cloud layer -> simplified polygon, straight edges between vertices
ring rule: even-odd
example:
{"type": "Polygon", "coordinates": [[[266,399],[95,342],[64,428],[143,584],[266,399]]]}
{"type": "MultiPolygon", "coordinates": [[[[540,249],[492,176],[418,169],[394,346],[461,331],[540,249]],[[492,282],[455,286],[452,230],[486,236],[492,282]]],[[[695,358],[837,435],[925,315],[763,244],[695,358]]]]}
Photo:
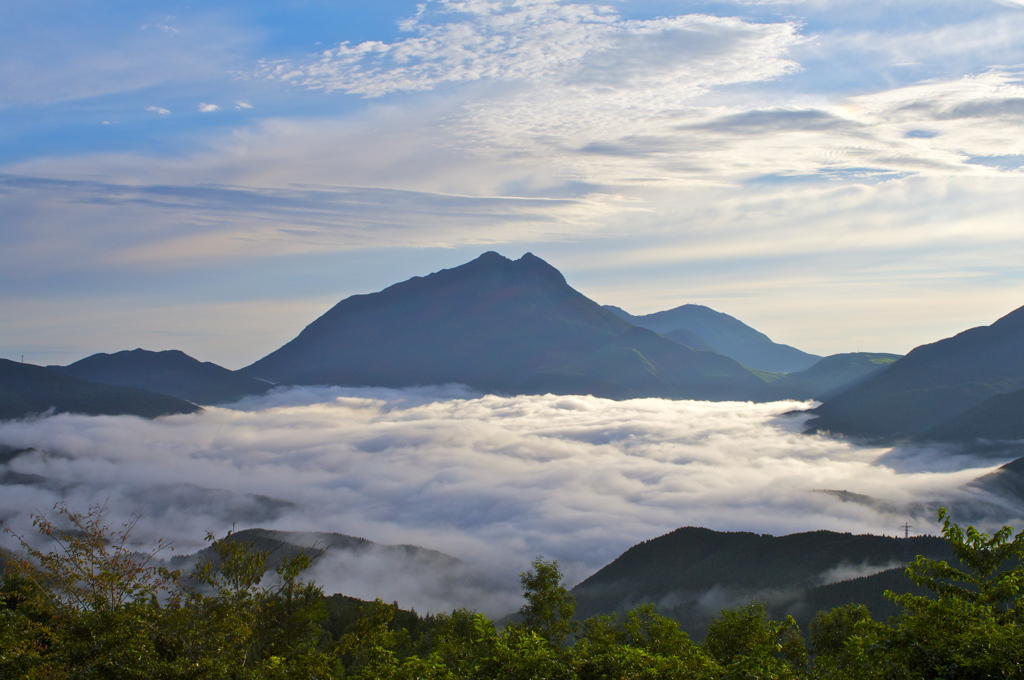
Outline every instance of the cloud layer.
{"type": "Polygon", "coordinates": [[[375,97],[393,92],[433,89],[443,84],[485,80],[542,83],[587,91],[595,86],[640,91],[653,87],[681,89],[684,96],[720,84],[749,81],[780,75],[795,68],[795,64],[779,57],[796,42],[794,25],[785,23],[764,25],[705,15],[693,15],[638,21],[622,20],[611,8],[583,3],[571,4],[548,0],[435,0],[421,4],[416,15],[402,23],[403,30],[416,35],[389,44],[375,41],[351,45],[348,41],[321,53],[315,62],[297,65],[286,62],[264,64],[260,75],[299,83],[305,87],[375,97]]]}
{"type": "Polygon", "coordinates": [[[457,601],[430,585],[417,589],[414,567],[325,567],[317,575],[329,588],[357,596],[396,599],[421,611],[463,605],[499,610],[515,608],[516,576],[537,554],[559,559],[571,583],[586,577],[635,543],[687,525],[778,534],[817,529],[894,534],[907,519],[922,529],[932,524],[931,510],[913,505],[955,496],[959,487],[1002,461],[965,461],[943,472],[902,471],[875,462],[885,452],[798,433],[805,417],[782,415],[803,405],[789,402],[759,405],[656,400],[608,401],[585,396],[483,397],[456,386],[407,390],[310,388],[281,391],[228,408],[212,408],[199,415],[146,420],[124,417],[61,416],[0,425],[0,441],[11,447],[38,449],[12,458],[2,470],[8,483],[0,497],[0,516],[25,531],[28,513],[45,512],[59,499],[81,508],[107,497],[118,516],[140,511],[139,538],[146,542],[163,535],[183,551],[195,550],[205,532],[258,526],[288,530],[341,532],[388,544],[408,543],[442,551],[467,561],[477,583],[457,601]],[[873,505],[854,501],[822,490],[844,490],[878,499],[873,505]]]}

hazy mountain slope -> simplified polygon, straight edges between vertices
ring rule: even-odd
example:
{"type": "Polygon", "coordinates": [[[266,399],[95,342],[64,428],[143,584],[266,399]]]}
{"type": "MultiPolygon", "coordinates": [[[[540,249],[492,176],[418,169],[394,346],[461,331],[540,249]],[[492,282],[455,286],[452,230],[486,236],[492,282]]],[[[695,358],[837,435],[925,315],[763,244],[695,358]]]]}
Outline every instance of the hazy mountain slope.
{"type": "Polygon", "coordinates": [[[764,602],[775,617],[791,613],[806,622],[818,608],[827,608],[852,601],[872,600],[878,605],[881,592],[872,578],[862,578],[853,587],[837,588],[829,584],[890,570],[919,554],[946,559],[951,554],[944,540],[934,537],[913,537],[909,539],[819,531],[777,537],[744,532],[719,532],[703,528],[687,527],[636,545],[573,589],[581,617],[624,610],[646,602],[656,603],[662,612],[679,620],[692,635],[702,634],[708,622],[722,608],[741,605],[756,599],[764,602]]]}
{"type": "MultiPolygon", "coordinates": [[[[1018,505],[1015,509],[1020,510],[1020,504],[1024,504],[1024,456],[1008,463],[968,484],[968,488],[987,492],[1007,501],[1009,505],[1018,505]]],[[[1024,453],[1024,445],[1020,445],[1021,453],[1024,453]]]]}
{"type": "Polygon", "coordinates": [[[677,329],[663,334],[665,337],[685,346],[693,349],[714,352],[718,352],[715,348],[695,334],[690,331],[682,329],[677,329]]]}
{"type": "Polygon", "coordinates": [[[883,370],[901,357],[899,355],[889,354],[857,352],[832,355],[823,358],[806,370],[787,374],[766,386],[767,393],[771,399],[825,400],[883,370]]]}
{"type": "Polygon", "coordinates": [[[656,397],[713,400],[745,400],[755,398],[764,387],[765,382],[733,360],[721,354],[684,347],[647,329],[635,327],[620,335],[603,347],[556,371],[542,374],[529,384],[532,391],[557,393],[559,385],[574,385],[576,393],[602,394],[616,398],[656,397]]]}
{"type": "Polygon", "coordinates": [[[265,382],[234,372],[210,362],[201,362],[178,350],[154,352],[140,349],[109,354],[98,353],[64,367],[52,366],[48,368],[64,374],[95,382],[139,388],[173,396],[200,404],[217,404],[233,402],[246,396],[264,394],[271,386],[265,382]]]}
{"type": "MultiPolygon", "coordinates": [[[[366,539],[333,532],[295,532],[252,528],[238,531],[227,537],[228,541],[251,546],[253,550],[269,552],[271,563],[275,565],[304,552],[317,560],[340,552],[357,553],[375,552],[377,557],[402,562],[413,561],[422,568],[439,569],[455,569],[463,562],[447,554],[413,545],[383,545],[366,539]]],[[[194,562],[196,558],[215,560],[215,553],[208,547],[192,555],[175,556],[168,561],[172,564],[177,565],[194,562]]]]}
{"type": "Polygon", "coordinates": [[[633,326],[571,288],[557,270],[530,253],[515,261],[488,252],[468,264],[396,284],[378,293],[354,296],[340,302],[283,347],[241,371],[248,375],[283,383],[396,386],[461,382],[485,391],[583,393],[616,398],[627,396],[703,396],[709,370],[721,382],[724,398],[752,398],[763,382],[753,373],[726,358],[715,359],[655,335],[635,334],[633,326]]]}
{"type": "MultiPolygon", "coordinates": [[[[238,531],[228,537],[228,541],[238,542],[268,553],[268,566],[272,571],[285,559],[304,552],[312,557],[312,564],[305,577],[314,581],[328,594],[335,593],[370,601],[378,598],[422,611],[448,611],[459,606],[475,608],[495,604],[495,594],[508,589],[504,577],[463,561],[448,554],[414,545],[389,545],[339,533],[279,531],[255,528],[238,531]]],[[[167,566],[189,573],[200,558],[217,563],[217,553],[208,548],[191,555],[174,556],[165,562],[167,566]]],[[[497,601],[503,601],[508,596],[500,595],[497,601]]]]}
{"type": "Polygon", "coordinates": [[[907,437],[919,434],[979,404],[991,396],[1024,388],[1024,308],[1020,308],[988,326],[971,329],[950,338],[916,348],[887,369],[829,400],[811,412],[819,417],[809,422],[813,431],[825,431],[867,438],[907,437]]]}
{"type": "Polygon", "coordinates": [[[980,440],[997,441],[1015,441],[1024,444],[1024,389],[1002,394],[997,394],[935,426],[918,435],[916,439],[923,441],[961,442],[970,443],[980,440]]]}
{"type": "Polygon", "coordinates": [[[764,371],[787,372],[802,371],[812,366],[820,357],[802,351],[787,345],[775,343],[767,336],[731,316],[701,305],[687,304],[673,309],[641,316],[634,316],[616,307],[607,307],[621,318],[666,336],[680,330],[696,336],[716,351],[732,358],[748,367],[764,371]]]}
{"type": "Polygon", "coordinates": [[[56,413],[70,412],[91,415],[134,415],[150,418],[171,414],[196,412],[202,410],[196,405],[174,397],[138,389],[90,382],[58,373],[43,367],[0,359],[0,419],[13,419],[46,412],[51,409],[56,413]]]}

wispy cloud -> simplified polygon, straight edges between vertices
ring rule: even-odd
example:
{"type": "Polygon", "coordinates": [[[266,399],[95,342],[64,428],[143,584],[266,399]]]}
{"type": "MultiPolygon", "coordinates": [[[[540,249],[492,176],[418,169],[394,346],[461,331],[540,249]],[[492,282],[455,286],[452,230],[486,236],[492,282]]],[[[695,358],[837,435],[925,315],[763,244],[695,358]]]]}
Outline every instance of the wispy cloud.
{"type": "Polygon", "coordinates": [[[149,106],[144,110],[162,115],[167,115],[171,113],[171,111],[165,108],[156,106],[149,106]]]}
{"type": "Polygon", "coordinates": [[[140,30],[145,31],[151,29],[155,29],[171,33],[180,33],[179,29],[172,25],[172,23],[176,17],[172,15],[169,15],[160,21],[152,23],[148,23],[141,26],[140,30]]]}
{"type": "Polygon", "coordinates": [[[390,44],[381,42],[345,43],[321,53],[315,61],[305,63],[275,62],[263,64],[262,76],[296,82],[302,86],[374,97],[397,91],[432,89],[440,84],[489,80],[559,83],[584,89],[597,85],[632,90],[672,84],[689,95],[711,84],[765,79],[791,71],[796,65],[782,58],[786,49],[796,43],[795,26],[787,23],[765,25],[703,15],[692,15],[644,21],[624,21],[609,8],[587,4],[564,4],[554,0],[514,1],[477,1],[433,0],[420,6],[420,12],[402,27],[415,35],[390,44]]]}
{"type": "MultiPolygon", "coordinates": [[[[13,176],[86,181],[53,188],[8,184],[0,199],[6,222],[0,245],[14,268],[5,280],[57,282],[78,271],[75,290],[145,266],[195,267],[211,279],[226,260],[256,262],[288,279],[307,269],[299,260],[332,254],[340,271],[359,259],[357,251],[458,248],[531,250],[551,260],[594,297],[642,313],[691,301],[717,306],[772,334],[816,353],[869,349],[900,351],[993,318],[1019,304],[1024,143],[1020,127],[1024,13],[1006,4],[905,0],[895,22],[891,3],[818,0],[795,2],[682,2],[672,6],[641,0],[613,5],[553,0],[439,0],[423,3],[398,31],[380,29],[371,40],[357,40],[346,22],[317,23],[337,27],[333,43],[313,56],[299,56],[313,41],[291,43],[273,26],[254,32],[255,16],[239,22],[230,8],[213,15],[180,12],[172,23],[149,11],[92,32],[84,11],[64,18],[77,27],[62,41],[40,13],[27,39],[14,32],[0,44],[0,107],[134,92],[124,110],[96,112],[90,123],[109,122],[103,135],[68,134],[67,143],[35,153],[21,149],[3,171],[13,176]],[[221,110],[191,117],[166,140],[168,114],[143,110],[155,100],[180,113],[215,94],[221,110]],[[38,43],[55,46],[28,67],[12,67],[38,43]],[[797,319],[793,309],[816,311],[797,319]]],[[[410,262],[393,280],[428,271],[410,262]]],[[[11,129],[25,146],[46,138],[11,129]]],[[[310,17],[294,7],[296,27],[310,17]]]]}
{"type": "Polygon", "coordinates": [[[217,111],[221,108],[219,105],[206,103],[199,103],[197,108],[199,112],[204,113],[208,113],[217,111]]]}
{"type": "Polygon", "coordinates": [[[15,267],[19,252],[22,257],[41,248],[42,244],[62,232],[67,255],[83,265],[163,264],[174,267],[209,259],[251,258],[275,254],[348,251],[375,245],[434,246],[472,240],[482,245],[506,241],[510,222],[518,225],[522,238],[570,237],[580,226],[576,220],[598,209],[586,197],[556,199],[471,196],[346,186],[299,186],[278,189],[232,186],[131,185],[0,175],[0,203],[13,211],[57,199],[45,209],[53,214],[92,214],[96,228],[86,234],[76,229],[64,230],[58,222],[40,232],[33,229],[34,221],[12,221],[3,238],[6,264],[15,267]],[[124,220],[140,219],[149,214],[147,229],[136,230],[131,238],[124,238],[124,220]]]}

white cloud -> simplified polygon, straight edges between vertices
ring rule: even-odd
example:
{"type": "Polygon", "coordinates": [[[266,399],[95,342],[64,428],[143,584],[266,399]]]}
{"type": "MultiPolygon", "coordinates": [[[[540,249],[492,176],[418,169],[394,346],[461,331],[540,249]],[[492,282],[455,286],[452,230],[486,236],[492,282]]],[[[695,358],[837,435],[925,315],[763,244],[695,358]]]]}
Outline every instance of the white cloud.
{"type": "Polygon", "coordinates": [[[240,110],[247,109],[252,109],[253,105],[249,103],[241,101],[237,101],[235,108],[240,110]]]}
{"type": "MultiPolygon", "coordinates": [[[[450,553],[500,577],[508,590],[497,598],[510,603],[517,589],[515,576],[537,554],[559,559],[571,581],[582,579],[635,543],[685,525],[780,534],[815,529],[892,534],[909,517],[917,527],[932,526],[931,511],[891,511],[840,500],[817,489],[842,489],[879,498],[895,507],[950,498],[954,490],[1000,461],[977,461],[978,469],[936,473],[900,472],[875,462],[884,451],[798,434],[803,418],[781,416],[799,403],[751,404],[648,400],[614,402],[586,396],[483,397],[458,386],[407,390],[307,388],[279,392],[229,408],[211,408],[204,414],[157,419],[69,416],[0,424],[0,443],[49,451],[17,456],[6,469],[47,479],[37,484],[7,487],[0,497],[0,515],[23,528],[28,512],[44,512],[59,498],[79,507],[109,497],[117,514],[143,511],[139,536],[171,538],[180,551],[196,548],[205,532],[223,533],[230,525],[341,532],[385,543],[411,543],[450,553]],[[257,494],[285,503],[258,501],[257,494]]],[[[444,602],[402,586],[401,604],[422,610],[455,605],[481,606],[479,602],[444,602]]],[[[329,588],[374,596],[336,571],[329,588]]],[[[377,581],[377,596],[397,600],[396,591],[377,581]]]]}
{"type": "Polygon", "coordinates": [[[214,112],[220,110],[220,106],[215,104],[201,103],[198,106],[198,111],[203,113],[207,113],[214,112]]]}
{"type": "Polygon", "coordinates": [[[162,115],[167,115],[171,113],[171,111],[165,108],[160,107],[156,106],[147,106],[145,110],[156,113],[162,115]]]}
{"type": "Polygon", "coordinates": [[[142,25],[139,30],[145,31],[151,29],[155,29],[166,32],[173,33],[180,33],[180,30],[172,25],[172,23],[176,17],[172,15],[169,15],[160,21],[142,25]]]}
{"type": "Polygon", "coordinates": [[[322,53],[314,62],[296,65],[289,62],[264,63],[261,74],[265,77],[295,82],[307,87],[374,97],[393,92],[433,89],[441,84],[490,80],[610,86],[632,90],[672,84],[690,94],[712,84],[758,80],[787,72],[795,66],[780,57],[795,41],[793,24],[753,25],[739,20],[696,15],[641,21],[625,21],[607,7],[585,4],[565,4],[551,0],[526,0],[474,1],[436,0],[421,5],[420,14],[406,22],[403,28],[418,35],[391,43],[369,42],[352,45],[346,42],[322,53]],[[745,43],[755,43],[762,59],[744,60],[745,43]],[[434,16],[443,22],[430,23],[434,16]]]}

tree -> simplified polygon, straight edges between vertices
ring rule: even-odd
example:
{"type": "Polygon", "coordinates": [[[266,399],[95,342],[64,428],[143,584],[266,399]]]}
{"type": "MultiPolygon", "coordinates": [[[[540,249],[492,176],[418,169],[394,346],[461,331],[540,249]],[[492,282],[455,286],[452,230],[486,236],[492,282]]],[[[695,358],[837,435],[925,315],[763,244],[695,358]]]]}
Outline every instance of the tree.
{"type": "Polygon", "coordinates": [[[106,521],[107,505],[98,503],[82,514],[62,503],[55,506],[57,517],[33,516],[33,523],[47,547],[40,548],[16,533],[25,554],[7,557],[0,603],[0,677],[117,679],[278,680],[329,676],[334,657],[320,648],[323,595],[315,585],[302,582],[299,576],[311,561],[305,554],[281,561],[272,578],[267,579],[267,554],[239,542],[210,537],[215,558],[203,561],[189,578],[149,563],[164,544],[145,554],[132,551],[130,538],[137,516],[115,529],[106,521]]]}
{"type": "Polygon", "coordinates": [[[757,602],[741,607],[722,611],[710,624],[704,644],[706,651],[725,668],[727,678],[790,678],[805,669],[808,658],[805,642],[793,617],[788,615],[782,622],[769,620],[763,604],[757,602]]]}
{"type": "Polygon", "coordinates": [[[572,652],[572,663],[580,680],[629,679],[670,680],[676,678],[714,678],[722,675],[722,668],[691,640],[675,621],[657,613],[653,604],[644,604],[622,615],[598,615],[583,621],[582,630],[572,652]]]}
{"type": "Polygon", "coordinates": [[[37,547],[25,537],[5,528],[20,541],[25,556],[11,558],[5,580],[5,603],[9,622],[19,621],[23,632],[35,633],[29,646],[21,648],[25,661],[36,655],[33,665],[58,675],[66,673],[73,677],[150,678],[161,662],[154,640],[160,613],[153,604],[173,586],[177,574],[148,564],[165,546],[161,541],[153,551],[140,554],[130,548],[130,535],[139,518],[135,516],[115,529],[105,520],[109,511],[107,504],[95,504],[82,514],[62,503],[55,504],[56,518],[32,515],[33,524],[43,541],[53,546],[48,550],[37,547]]]}
{"type": "Polygon", "coordinates": [[[109,510],[107,503],[91,505],[86,513],[76,512],[62,502],[54,506],[58,518],[52,520],[42,515],[32,515],[32,522],[40,536],[55,546],[46,552],[5,526],[4,531],[18,539],[26,556],[11,559],[13,568],[30,588],[22,595],[40,598],[38,604],[53,613],[90,611],[113,612],[129,604],[160,595],[173,585],[176,574],[165,569],[149,566],[152,559],[167,547],[161,539],[156,548],[147,553],[140,553],[130,547],[129,537],[140,516],[134,516],[115,530],[106,520],[109,510]]]}
{"type": "Polygon", "coordinates": [[[1005,525],[991,536],[969,525],[965,531],[955,524],[944,507],[937,515],[943,523],[942,532],[960,563],[960,567],[920,556],[908,565],[905,573],[912,582],[931,591],[933,596],[885,593],[889,597],[906,608],[898,620],[895,633],[887,644],[893,656],[893,663],[902,667],[916,678],[1024,677],[1024,606],[1021,599],[1024,589],[1024,534],[1013,535],[1013,528],[1005,525]]]}
{"type": "Polygon", "coordinates": [[[314,584],[301,581],[300,574],[311,565],[311,558],[305,553],[281,560],[270,577],[269,553],[233,538],[233,531],[217,540],[210,534],[212,556],[201,561],[188,579],[179,581],[177,589],[164,608],[166,625],[161,628],[161,646],[171,665],[177,669],[195,669],[191,677],[228,678],[275,678],[324,676],[333,665],[333,656],[320,647],[326,610],[322,591],[314,584]]]}
{"type": "Polygon", "coordinates": [[[563,583],[557,561],[546,562],[539,556],[532,563],[532,569],[520,574],[520,581],[526,603],[519,611],[523,618],[523,627],[536,633],[553,646],[560,648],[577,629],[577,622],[572,618],[575,611],[575,600],[563,583]]]}
{"type": "MultiPolygon", "coordinates": [[[[939,508],[938,517],[943,524],[942,534],[965,570],[952,566],[947,562],[919,556],[907,566],[906,574],[911,581],[930,590],[941,599],[972,603],[984,607],[990,607],[994,616],[1002,623],[1013,621],[1024,623],[1024,606],[1020,597],[1024,591],[1024,532],[1013,538],[1013,527],[1004,526],[990,536],[969,525],[965,531],[953,523],[946,508],[939,508]]],[[[890,592],[886,595],[903,605],[914,608],[927,603],[927,598],[909,594],[895,595],[890,592]]]]}

